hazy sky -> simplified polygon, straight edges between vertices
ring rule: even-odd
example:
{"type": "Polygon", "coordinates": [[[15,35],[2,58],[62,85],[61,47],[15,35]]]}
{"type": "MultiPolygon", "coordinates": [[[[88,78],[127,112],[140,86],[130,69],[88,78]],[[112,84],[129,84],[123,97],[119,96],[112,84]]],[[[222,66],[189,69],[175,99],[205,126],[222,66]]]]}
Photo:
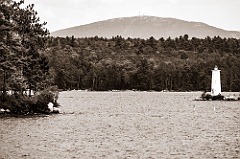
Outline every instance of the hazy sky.
{"type": "Polygon", "coordinates": [[[233,30],[240,31],[240,0],[25,0],[25,4],[35,4],[35,9],[38,13],[38,15],[42,21],[48,22],[47,27],[50,31],[50,32],[66,28],[90,23],[103,20],[120,17],[127,17],[131,16],[144,15],[164,17],[169,17],[176,18],[188,21],[203,22],[210,25],[227,30],[233,30]]]}

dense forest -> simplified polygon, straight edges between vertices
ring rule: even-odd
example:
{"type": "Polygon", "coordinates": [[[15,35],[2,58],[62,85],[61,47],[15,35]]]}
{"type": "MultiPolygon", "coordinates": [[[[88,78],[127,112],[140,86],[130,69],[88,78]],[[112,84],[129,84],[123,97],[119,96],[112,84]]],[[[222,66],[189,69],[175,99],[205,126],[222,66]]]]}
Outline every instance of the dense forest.
{"type": "Polygon", "coordinates": [[[34,5],[29,5],[25,8],[21,7],[24,1],[17,2],[9,0],[0,0],[1,3],[0,8],[0,79],[0,83],[2,91],[5,95],[5,91],[10,89],[22,91],[28,87],[30,89],[43,89],[46,85],[47,80],[48,68],[45,68],[46,64],[48,66],[47,56],[44,55],[43,51],[46,46],[47,42],[48,30],[44,27],[46,23],[41,24],[39,19],[37,16],[37,12],[33,10],[34,5]]]}
{"type": "Polygon", "coordinates": [[[50,90],[51,83],[49,81],[49,67],[48,58],[45,54],[45,48],[46,50],[49,32],[45,27],[46,23],[40,23],[40,20],[37,16],[37,12],[33,9],[35,5],[28,5],[23,8],[24,1],[0,0],[0,113],[26,114],[43,113],[49,113],[48,105],[51,101],[57,107],[56,94],[50,90]],[[33,96],[31,95],[32,89],[37,93],[33,96]]]}
{"type": "Polygon", "coordinates": [[[151,37],[147,39],[141,39],[123,38],[119,36],[108,39],[100,37],[84,38],[74,38],[74,36],[65,38],[53,37],[48,37],[48,45],[44,55],[48,56],[51,78],[51,83],[61,89],[66,90],[78,89],[99,90],[153,90],[160,91],[164,90],[171,91],[210,91],[211,75],[211,71],[216,64],[221,71],[222,91],[240,91],[240,39],[230,38],[222,38],[218,36],[212,38],[208,37],[201,39],[193,37],[189,38],[187,34],[173,39],[170,37],[166,39],[162,38],[158,39],[151,37]]]}
{"type": "Polygon", "coordinates": [[[147,39],[133,38],[124,38],[117,36],[110,39],[100,37],[76,38],[74,36],[62,38],[49,36],[49,32],[45,27],[46,23],[41,24],[33,5],[29,5],[25,8],[21,7],[24,1],[0,0],[0,60],[0,79],[1,99],[6,95],[7,90],[12,90],[21,94],[27,90],[41,91],[53,85],[62,90],[84,89],[97,91],[118,90],[145,90],[150,91],[154,90],[159,91],[165,90],[170,91],[210,91],[211,71],[217,64],[221,72],[222,91],[240,91],[240,39],[230,38],[223,38],[218,36],[201,39],[193,37],[189,38],[187,34],[181,36],[176,38],[158,39],[151,37],[147,39]]]}

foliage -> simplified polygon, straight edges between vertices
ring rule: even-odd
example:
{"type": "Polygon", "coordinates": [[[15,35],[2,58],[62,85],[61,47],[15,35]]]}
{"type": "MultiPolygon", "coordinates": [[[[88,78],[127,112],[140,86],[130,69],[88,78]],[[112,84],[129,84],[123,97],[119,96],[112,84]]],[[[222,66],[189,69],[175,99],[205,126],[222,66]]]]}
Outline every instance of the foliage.
{"type": "Polygon", "coordinates": [[[4,99],[0,104],[0,108],[2,108],[6,110],[10,110],[10,113],[15,114],[26,114],[45,113],[50,113],[48,107],[48,103],[51,102],[55,105],[53,106],[56,107],[60,105],[57,102],[57,100],[56,93],[46,90],[43,91],[39,92],[38,91],[37,95],[31,97],[23,95],[18,94],[10,95],[6,95],[4,99]]]}
{"type": "Polygon", "coordinates": [[[45,90],[52,84],[49,70],[49,60],[45,53],[48,31],[45,27],[46,22],[41,24],[36,12],[33,4],[23,7],[24,1],[22,0],[18,1],[10,0],[0,0],[0,95],[0,108],[8,109],[11,113],[16,114],[48,113],[48,103],[53,102],[55,107],[58,105],[55,94],[49,90],[45,90]],[[28,96],[23,95],[25,90],[40,92],[38,95],[28,96]],[[7,95],[7,90],[11,90],[14,91],[14,95],[7,95]]]}
{"type": "MultiPolygon", "coordinates": [[[[24,90],[28,89],[37,91],[47,89],[50,85],[54,85],[63,90],[81,89],[98,90],[123,90],[127,89],[142,90],[152,90],[187,91],[210,90],[211,69],[217,64],[221,71],[222,91],[240,91],[240,39],[230,38],[224,38],[217,36],[212,38],[208,37],[201,39],[184,35],[178,37],[174,39],[170,37],[166,39],[162,38],[158,39],[151,37],[149,39],[129,38],[125,39],[120,36],[113,37],[109,39],[98,37],[81,38],[69,37],[64,38],[48,36],[48,30],[44,27],[46,23],[41,24],[33,5],[22,8],[23,1],[16,2],[12,0],[0,0],[0,86],[3,93],[1,100],[3,101],[6,95],[6,90],[13,90],[21,96],[24,90]]],[[[47,96],[48,91],[39,104],[45,106],[44,100],[49,101],[51,97],[47,96]]],[[[22,102],[17,100],[16,105],[22,102]]]]}
{"type": "Polygon", "coordinates": [[[211,75],[211,71],[216,64],[221,70],[222,91],[240,91],[240,39],[230,38],[222,38],[218,36],[212,38],[208,37],[201,39],[193,37],[189,38],[187,34],[174,39],[169,38],[165,39],[164,38],[156,39],[152,37],[148,39],[135,39],[129,38],[125,39],[120,36],[113,37],[109,39],[99,37],[81,38],[68,37],[64,38],[56,37],[49,37],[48,42],[48,48],[46,52],[49,59],[50,67],[50,71],[53,76],[52,80],[53,84],[64,90],[80,89],[99,90],[122,90],[126,89],[151,90],[187,91],[210,90],[211,75]]]}
{"type": "Polygon", "coordinates": [[[1,81],[0,86],[4,96],[6,95],[6,90],[13,90],[18,91],[22,93],[25,89],[35,90],[42,89],[50,84],[47,82],[48,74],[48,61],[45,56],[42,52],[45,47],[46,39],[48,32],[46,28],[44,28],[45,22],[42,24],[38,22],[40,21],[37,16],[37,12],[33,10],[34,5],[28,5],[27,7],[23,8],[24,1],[22,0],[18,2],[11,0],[0,0],[0,66],[0,77],[1,81]]]}

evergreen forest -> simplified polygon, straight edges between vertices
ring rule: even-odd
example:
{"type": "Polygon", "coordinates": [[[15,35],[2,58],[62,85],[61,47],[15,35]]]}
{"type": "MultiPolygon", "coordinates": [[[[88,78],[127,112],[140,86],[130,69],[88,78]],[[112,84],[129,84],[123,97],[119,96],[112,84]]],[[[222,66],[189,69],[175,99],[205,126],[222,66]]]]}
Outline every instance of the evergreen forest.
{"type": "Polygon", "coordinates": [[[58,106],[56,93],[50,90],[52,84],[49,80],[49,62],[48,58],[45,54],[45,50],[47,46],[47,42],[49,33],[45,26],[47,22],[41,23],[36,11],[34,9],[34,5],[28,5],[23,8],[24,0],[17,1],[9,0],[0,0],[0,114],[4,113],[21,114],[50,113],[51,110],[47,107],[51,101],[55,107],[58,106]],[[36,92],[33,97],[32,91],[36,92]]]}
{"type": "Polygon", "coordinates": [[[194,37],[190,37],[186,34],[176,38],[158,39],[151,37],[147,39],[133,38],[123,38],[120,36],[115,36],[109,39],[97,36],[93,37],[80,38],[70,37],[52,37],[47,29],[45,28],[46,22],[41,24],[33,5],[22,8],[23,0],[17,2],[10,0],[0,0],[0,70],[0,82],[1,98],[3,98],[8,90],[12,90],[21,94],[26,90],[40,91],[55,85],[59,90],[71,90],[75,89],[99,91],[120,90],[161,91],[210,91],[211,75],[211,70],[217,65],[221,71],[222,91],[240,91],[240,39],[230,38],[225,38],[217,36],[201,39],[194,37]]]}
{"type": "Polygon", "coordinates": [[[48,37],[47,48],[44,53],[48,57],[51,79],[51,83],[58,86],[59,89],[67,90],[80,89],[85,89],[97,91],[120,90],[163,91],[161,90],[172,91],[210,91],[211,79],[211,71],[216,65],[221,71],[222,91],[240,91],[240,39],[230,38],[223,38],[218,36],[201,39],[193,37],[191,38],[186,34],[176,38],[165,38],[156,39],[150,36],[148,39],[130,38],[125,39],[120,36],[113,37],[110,39],[103,38],[98,36],[86,38],[64,37],[48,37]]]}

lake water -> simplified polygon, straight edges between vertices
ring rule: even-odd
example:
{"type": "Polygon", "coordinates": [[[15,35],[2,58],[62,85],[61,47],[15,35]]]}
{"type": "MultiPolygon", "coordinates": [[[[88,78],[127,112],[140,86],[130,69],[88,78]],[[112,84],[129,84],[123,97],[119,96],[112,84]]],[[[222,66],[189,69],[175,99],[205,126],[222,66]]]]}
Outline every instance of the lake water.
{"type": "Polygon", "coordinates": [[[17,159],[21,158],[38,159],[48,159],[81,158],[85,159],[92,158],[106,158],[113,159],[118,158],[122,159],[129,158],[153,158],[157,159],[164,158],[177,158],[175,159],[190,158],[208,159],[217,158],[240,158],[240,101],[235,102],[225,101],[192,101],[195,97],[200,96],[201,92],[187,93],[137,92],[94,92],[73,91],[69,92],[61,92],[58,100],[61,105],[62,114],[30,117],[12,117],[0,116],[0,159],[17,159]]]}

